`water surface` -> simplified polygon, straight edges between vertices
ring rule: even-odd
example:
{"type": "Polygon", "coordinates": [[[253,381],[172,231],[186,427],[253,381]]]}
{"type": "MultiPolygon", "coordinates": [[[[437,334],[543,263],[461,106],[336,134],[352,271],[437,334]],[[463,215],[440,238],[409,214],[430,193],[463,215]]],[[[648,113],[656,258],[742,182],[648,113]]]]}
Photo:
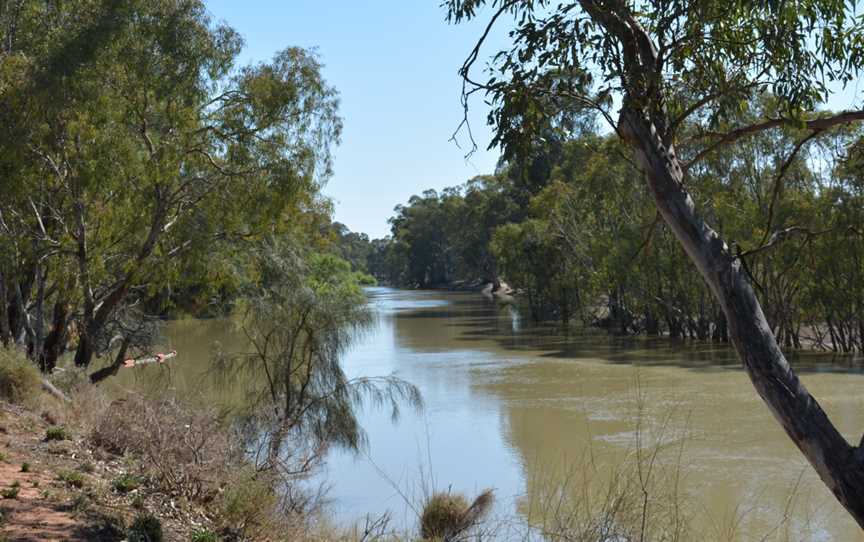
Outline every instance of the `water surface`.
{"type": "MultiPolygon", "coordinates": [[[[660,340],[614,338],[599,334],[570,332],[554,325],[531,325],[512,307],[499,305],[475,293],[426,292],[373,288],[367,290],[377,316],[375,327],[360,337],[343,362],[349,376],[396,375],[419,386],[427,406],[421,414],[406,409],[394,425],[388,412],[364,409],[360,416],[370,443],[362,454],[333,451],[319,479],[329,484],[334,514],[344,524],[389,511],[399,525],[414,522],[414,503],[431,488],[456,490],[472,495],[489,486],[497,491],[497,514],[525,518],[541,487],[589,457],[596,464],[617,465],[633,451],[637,421],[647,441],[661,433],[675,453],[668,455],[681,464],[683,499],[694,516],[694,524],[706,539],[721,537],[734,524],[739,540],[760,540],[766,535],[788,533],[791,540],[858,540],[861,532],[827,491],[760,401],[730,348],[714,345],[687,346],[660,340]],[[777,529],[788,509],[790,518],[777,529]]],[[[864,378],[856,361],[809,354],[793,361],[803,380],[847,437],[856,443],[864,426],[864,378]]],[[[230,349],[243,350],[243,338],[228,320],[171,322],[166,332],[170,346],[180,353],[170,375],[171,385],[184,389],[204,388],[220,394],[204,377],[215,340],[230,349]]]]}

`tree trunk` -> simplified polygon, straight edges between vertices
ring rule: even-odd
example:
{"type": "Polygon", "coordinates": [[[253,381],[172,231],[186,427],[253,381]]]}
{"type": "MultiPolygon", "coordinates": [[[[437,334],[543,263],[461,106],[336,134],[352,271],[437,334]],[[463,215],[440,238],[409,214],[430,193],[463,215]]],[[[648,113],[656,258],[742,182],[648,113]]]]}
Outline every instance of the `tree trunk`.
{"type": "Polygon", "coordinates": [[[69,305],[64,301],[59,301],[54,304],[51,330],[46,338],[41,360],[39,360],[40,366],[43,372],[51,372],[56,366],[57,361],[65,350],[68,337],[69,317],[69,305]]]}
{"type": "Polygon", "coordinates": [[[741,263],[715,231],[711,229],[697,213],[693,201],[682,185],[683,174],[673,149],[663,143],[656,126],[635,110],[626,107],[622,109],[619,129],[635,148],[637,157],[645,171],[647,183],[662,216],[693,262],[719,302],[726,317],[730,337],[756,390],[784,429],[828,487],[859,524],[864,528],[864,463],[860,449],[849,445],[795,374],[780,350],[741,263]]]}
{"type": "Polygon", "coordinates": [[[6,279],[1,269],[0,272],[0,344],[7,346],[12,339],[10,325],[8,308],[9,308],[8,292],[6,286],[6,279]]]}
{"type": "Polygon", "coordinates": [[[124,339],[113,363],[105,367],[90,374],[90,379],[91,383],[96,384],[111,376],[116,375],[119,370],[125,361],[130,342],[128,338],[124,338],[124,339]]]}

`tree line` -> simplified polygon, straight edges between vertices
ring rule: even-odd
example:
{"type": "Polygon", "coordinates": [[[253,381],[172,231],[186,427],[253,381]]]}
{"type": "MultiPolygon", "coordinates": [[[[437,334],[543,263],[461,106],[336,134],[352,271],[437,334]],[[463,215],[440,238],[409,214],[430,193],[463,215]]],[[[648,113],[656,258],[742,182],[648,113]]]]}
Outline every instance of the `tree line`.
{"type": "MultiPolygon", "coordinates": [[[[78,367],[90,367],[96,359],[109,357],[107,374],[115,373],[123,359],[153,348],[159,318],[179,313],[205,316],[225,313],[254,286],[262,283],[260,260],[274,239],[289,240],[302,259],[321,253],[350,254],[343,229],[331,222],[332,205],[319,191],[331,173],[331,148],[338,143],[341,130],[337,92],[322,78],[320,61],[309,49],[285,48],[267,62],[245,65],[237,63],[244,41],[231,27],[211,21],[203,3],[195,0],[46,2],[35,0],[0,2],[0,289],[0,344],[21,348],[47,374],[68,354],[78,367]]],[[[344,280],[359,282],[361,277],[333,264],[329,269],[344,280]]]]}
{"type": "MultiPolygon", "coordinates": [[[[577,129],[551,129],[503,161],[497,171],[440,192],[429,190],[396,207],[389,238],[372,241],[367,268],[381,280],[398,285],[422,288],[504,280],[520,291],[533,317],[605,326],[615,333],[656,335],[728,342],[729,333],[725,315],[658,214],[637,165],[628,157],[625,146],[614,134],[602,133],[584,113],[577,129]]],[[[769,325],[783,347],[815,347],[840,352],[861,351],[864,346],[864,282],[862,222],[864,210],[864,142],[860,129],[837,130],[817,141],[804,143],[792,159],[786,159],[802,134],[794,127],[757,134],[744,144],[719,150],[690,171],[687,186],[697,201],[711,204],[705,215],[726,231],[736,258],[743,263],[764,304],[769,325]]],[[[740,122],[777,114],[777,101],[769,96],[742,103],[734,118],[740,122]]]]}

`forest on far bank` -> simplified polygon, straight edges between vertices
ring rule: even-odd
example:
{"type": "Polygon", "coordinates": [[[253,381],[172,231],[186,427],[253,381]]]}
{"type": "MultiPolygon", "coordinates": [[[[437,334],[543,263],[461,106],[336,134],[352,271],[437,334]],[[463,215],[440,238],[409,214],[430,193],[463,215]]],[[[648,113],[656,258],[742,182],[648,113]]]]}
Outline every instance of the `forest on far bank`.
{"type": "MultiPolygon", "coordinates": [[[[530,143],[501,158],[497,171],[440,191],[428,190],[395,208],[389,238],[373,240],[356,254],[368,253],[365,268],[382,282],[405,287],[428,288],[504,280],[520,292],[534,319],[556,319],[604,326],[617,333],[728,341],[728,327],[721,309],[659,215],[625,144],[613,135],[602,133],[591,114],[558,112],[530,143]]],[[[773,331],[783,346],[850,352],[864,349],[864,180],[864,140],[860,128],[844,128],[799,146],[802,134],[793,127],[754,135],[743,144],[719,150],[690,170],[687,185],[705,218],[726,232],[756,288],[773,331]]],[[[767,96],[744,103],[730,125],[777,114],[775,101],[767,96]]]]}

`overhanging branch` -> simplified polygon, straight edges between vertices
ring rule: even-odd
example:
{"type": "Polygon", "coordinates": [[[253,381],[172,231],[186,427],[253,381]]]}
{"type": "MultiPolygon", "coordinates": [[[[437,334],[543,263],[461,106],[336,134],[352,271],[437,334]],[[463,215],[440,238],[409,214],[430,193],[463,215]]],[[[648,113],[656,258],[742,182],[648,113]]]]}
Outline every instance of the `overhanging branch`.
{"type": "Polygon", "coordinates": [[[782,118],[771,119],[761,122],[738,128],[726,133],[704,133],[704,137],[718,137],[715,141],[703,149],[683,167],[685,172],[712,152],[722,146],[754,134],[784,126],[788,126],[817,132],[821,132],[837,126],[858,122],[864,120],[864,110],[856,110],[854,111],[846,111],[835,115],[808,120],[802,122],[796,119],[782,118]]]}

